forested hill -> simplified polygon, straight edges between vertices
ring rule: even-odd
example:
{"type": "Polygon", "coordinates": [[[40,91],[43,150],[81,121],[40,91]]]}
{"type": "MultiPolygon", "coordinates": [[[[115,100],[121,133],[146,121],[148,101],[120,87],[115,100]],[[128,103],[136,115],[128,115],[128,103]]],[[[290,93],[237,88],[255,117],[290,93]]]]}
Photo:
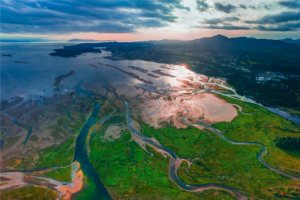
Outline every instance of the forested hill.
{"type": "MultiPolygon", "coordinates": [[[[140,49],[144,47],[159,46],[171,48],[178,48],[183,49],[187,52],[199,52],[222,53],[238,53],[236,52],[245,53],[248,51],[259,50],[295,50],[300,51],[300,44],[293,44],[284,42],[280,40],[257,39],[253,38],[242,37],[234,38],[228,38],[225,36],[220,35],[216,35],[216,36],[198,39],[185,41],[179,40],[168,40],[152,41],[130,42],[113,42],[91,43],[86,43],[69,46],[65,46],[64,49],[57,49],[55,50],[58,54],[50,54],[53,55],[59,55],[60,52],[68,51],[75,52],[70,50],[72,49],[80,52],[80,49],[89,50],[92,52],[92,48],[99,47],[117,48],[121,47],[125,47],[130,50],[140,49]]],[[[70,54],[71,57],[75,55],[70,54]]]]}

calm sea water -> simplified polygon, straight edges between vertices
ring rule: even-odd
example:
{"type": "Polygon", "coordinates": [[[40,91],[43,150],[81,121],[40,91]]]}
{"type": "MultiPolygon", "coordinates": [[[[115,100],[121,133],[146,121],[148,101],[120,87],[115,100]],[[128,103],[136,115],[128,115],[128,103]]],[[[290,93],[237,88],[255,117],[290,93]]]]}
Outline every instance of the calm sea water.
{"type": "Polygon", "coordinates": [[[115,69],[109,67],[98,65],[99,62],[115,66],[129,72],[132,72],[147,80],[155,82],[155,85],[163,85],[169,78],[157,79],[150,77],[143,73],[128,68],[130,65],[142,67],[150,71],[154,69],[160,69],[160,64],[152,62],[134,60],[134,61],[127,60],[113,61],[103,58],[111,53],[103,51],[102,53],[86,53],[75,58],[71,57],[67,58],[49,55],[53,49],[60,48],[71,44],[63,43],[56,44],[50,43],[1,43],[1,54],[11,54],[11,57],[5,56],[1,56],[1,101],[16,96],[27,96],[31,98],[35,96],[37,97],[41,94],[47,92],[51,93],[54,88],[54,82],[55,78],[63,74],[66,74],[75,69],[75,74],[63,80],[61,89],[70,90],[74,89],[79,82],[83,84],[96,80],[103,79],[111,83],[116,82],[132,83],[138,86],[146,85],[145,84],[115,69]],[[16,61],[29,62],[26,64],[13,62],[16,61]],[[94,68],[88,64],[92,64],[98,66],[98,68],[94,68]]]}

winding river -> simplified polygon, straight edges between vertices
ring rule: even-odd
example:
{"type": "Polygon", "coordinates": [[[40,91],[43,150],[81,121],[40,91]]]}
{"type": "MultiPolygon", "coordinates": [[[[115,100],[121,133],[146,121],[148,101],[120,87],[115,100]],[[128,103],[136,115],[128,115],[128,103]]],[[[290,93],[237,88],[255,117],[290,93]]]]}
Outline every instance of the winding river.
{"type": "MultiPolygon", "coordinates": [[[[177,169],[180,165],[182,160],[172,151],[166,147],[160,144],[155,138],[151,138],[143,135],[139,133],[135,130],[133,121],[131,117],[130,118],[130,113],[129,106],[127,102],[125,102],[127,108],[126,115],[128,122],[128,126],[132,134],[135,141],[141,145],[144,143],[154,148],[158,151],[170,155],[169,176],[170,179],[182,189],[184,190],[193,192],[200,191],[207,189],[219,189],[226,190],[233,194],[238,200],[245,200],[248,198],[245,196],[236,189],[232,187],[217,184],[209,183],[211,184],[197,185],[189,185],[182,182],[177,175],[177,169]]],[[[144,148],[144,145],[140,147],[144,148]]]]}
{"type": "MultiPolygon", "coordinates": [[[[267,149],[263,144],[256,142],[240,142],[231,140],[222,135],[217,129],[211,126],[200,122],[196,123],[191,123],[186,120],[187,115],[188,117],[189,112],[190,111],[180,106],[173,100],[174,104],[179,108],[186,110],[187,114],[186,115],[182,117],[183,121],[193,126],[198,125],[203,126],[212,130],[221,138],[228,142],[232,144],[241,145],[260,145],[262,149],[260,153],[257,156],[258,160],[265,166],[271,170],[276,172],[282,175],[290,178],[296,180],[300,181],[300,178],[298,177],[293,176],[284,172],[278,170],[274,168],[268,164],[264,161],[262,156],[266,154],[267,153],[267,149]]],[[[238,108],[241,110],[241,107],[238,108]]],[[[247,114],[249,113],[245,113],[243,114],[247,114]]],[[[234,105],[236,106],[235,103],[234,105]]]]}

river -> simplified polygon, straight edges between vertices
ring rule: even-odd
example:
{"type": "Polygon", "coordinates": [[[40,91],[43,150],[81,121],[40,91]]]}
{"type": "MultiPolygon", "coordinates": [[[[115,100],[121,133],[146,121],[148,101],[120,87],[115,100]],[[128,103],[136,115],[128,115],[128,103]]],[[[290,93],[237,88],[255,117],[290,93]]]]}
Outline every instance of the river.
{"type": "MultiPolygon", "coordinates": [[[[131,117],[130,118],[130,113],[129,106],[127,102],[125,102],[127,108],[126,115],[128,122],[128,126],[132,134],[133,138],[137,143],[141,144],[141,141],[154,148],[159,152],[163,153],[167,153],[170,157],[169,172],[169,178],[182,189],[188,191],[194,192],[201,191],[205,189],[217,189],[226,190],[233,194],[238,200],[244,200],[248,198],[245,196],[236,189],[232,187],[217,184],[209,183],[211,184],[197,185],[189,185],[182,182],[177,175],[177,168],[179,167],[182,160],[172,151],[166,147],[160,144],[155,138],[151,138],[143,135],[139,133],[135,130],[133,121],[131,117]]],[[[144,148],[143,146],[140,147],[144,148]]]]}

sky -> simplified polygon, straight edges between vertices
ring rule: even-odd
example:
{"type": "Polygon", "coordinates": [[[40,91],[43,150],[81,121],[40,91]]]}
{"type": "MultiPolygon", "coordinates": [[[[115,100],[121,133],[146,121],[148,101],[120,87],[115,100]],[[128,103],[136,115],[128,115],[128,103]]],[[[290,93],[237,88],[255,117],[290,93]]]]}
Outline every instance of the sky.
{"type": "Polygon", "coordinates": [[[84,39],[104,40],[127,41],[140,41],[170,39],[190,40],[205,37],[209,37],[220,34],[230,37],[238,37],[242,36],[272,39],[283,39],[285,38],[300,39],[300,0],[228,0],[224,1],[220,0],[1,0],[0,6],[1,12],[1,39],[34,39],[38,40],[51,39],[55,40],[84,39]]]}

